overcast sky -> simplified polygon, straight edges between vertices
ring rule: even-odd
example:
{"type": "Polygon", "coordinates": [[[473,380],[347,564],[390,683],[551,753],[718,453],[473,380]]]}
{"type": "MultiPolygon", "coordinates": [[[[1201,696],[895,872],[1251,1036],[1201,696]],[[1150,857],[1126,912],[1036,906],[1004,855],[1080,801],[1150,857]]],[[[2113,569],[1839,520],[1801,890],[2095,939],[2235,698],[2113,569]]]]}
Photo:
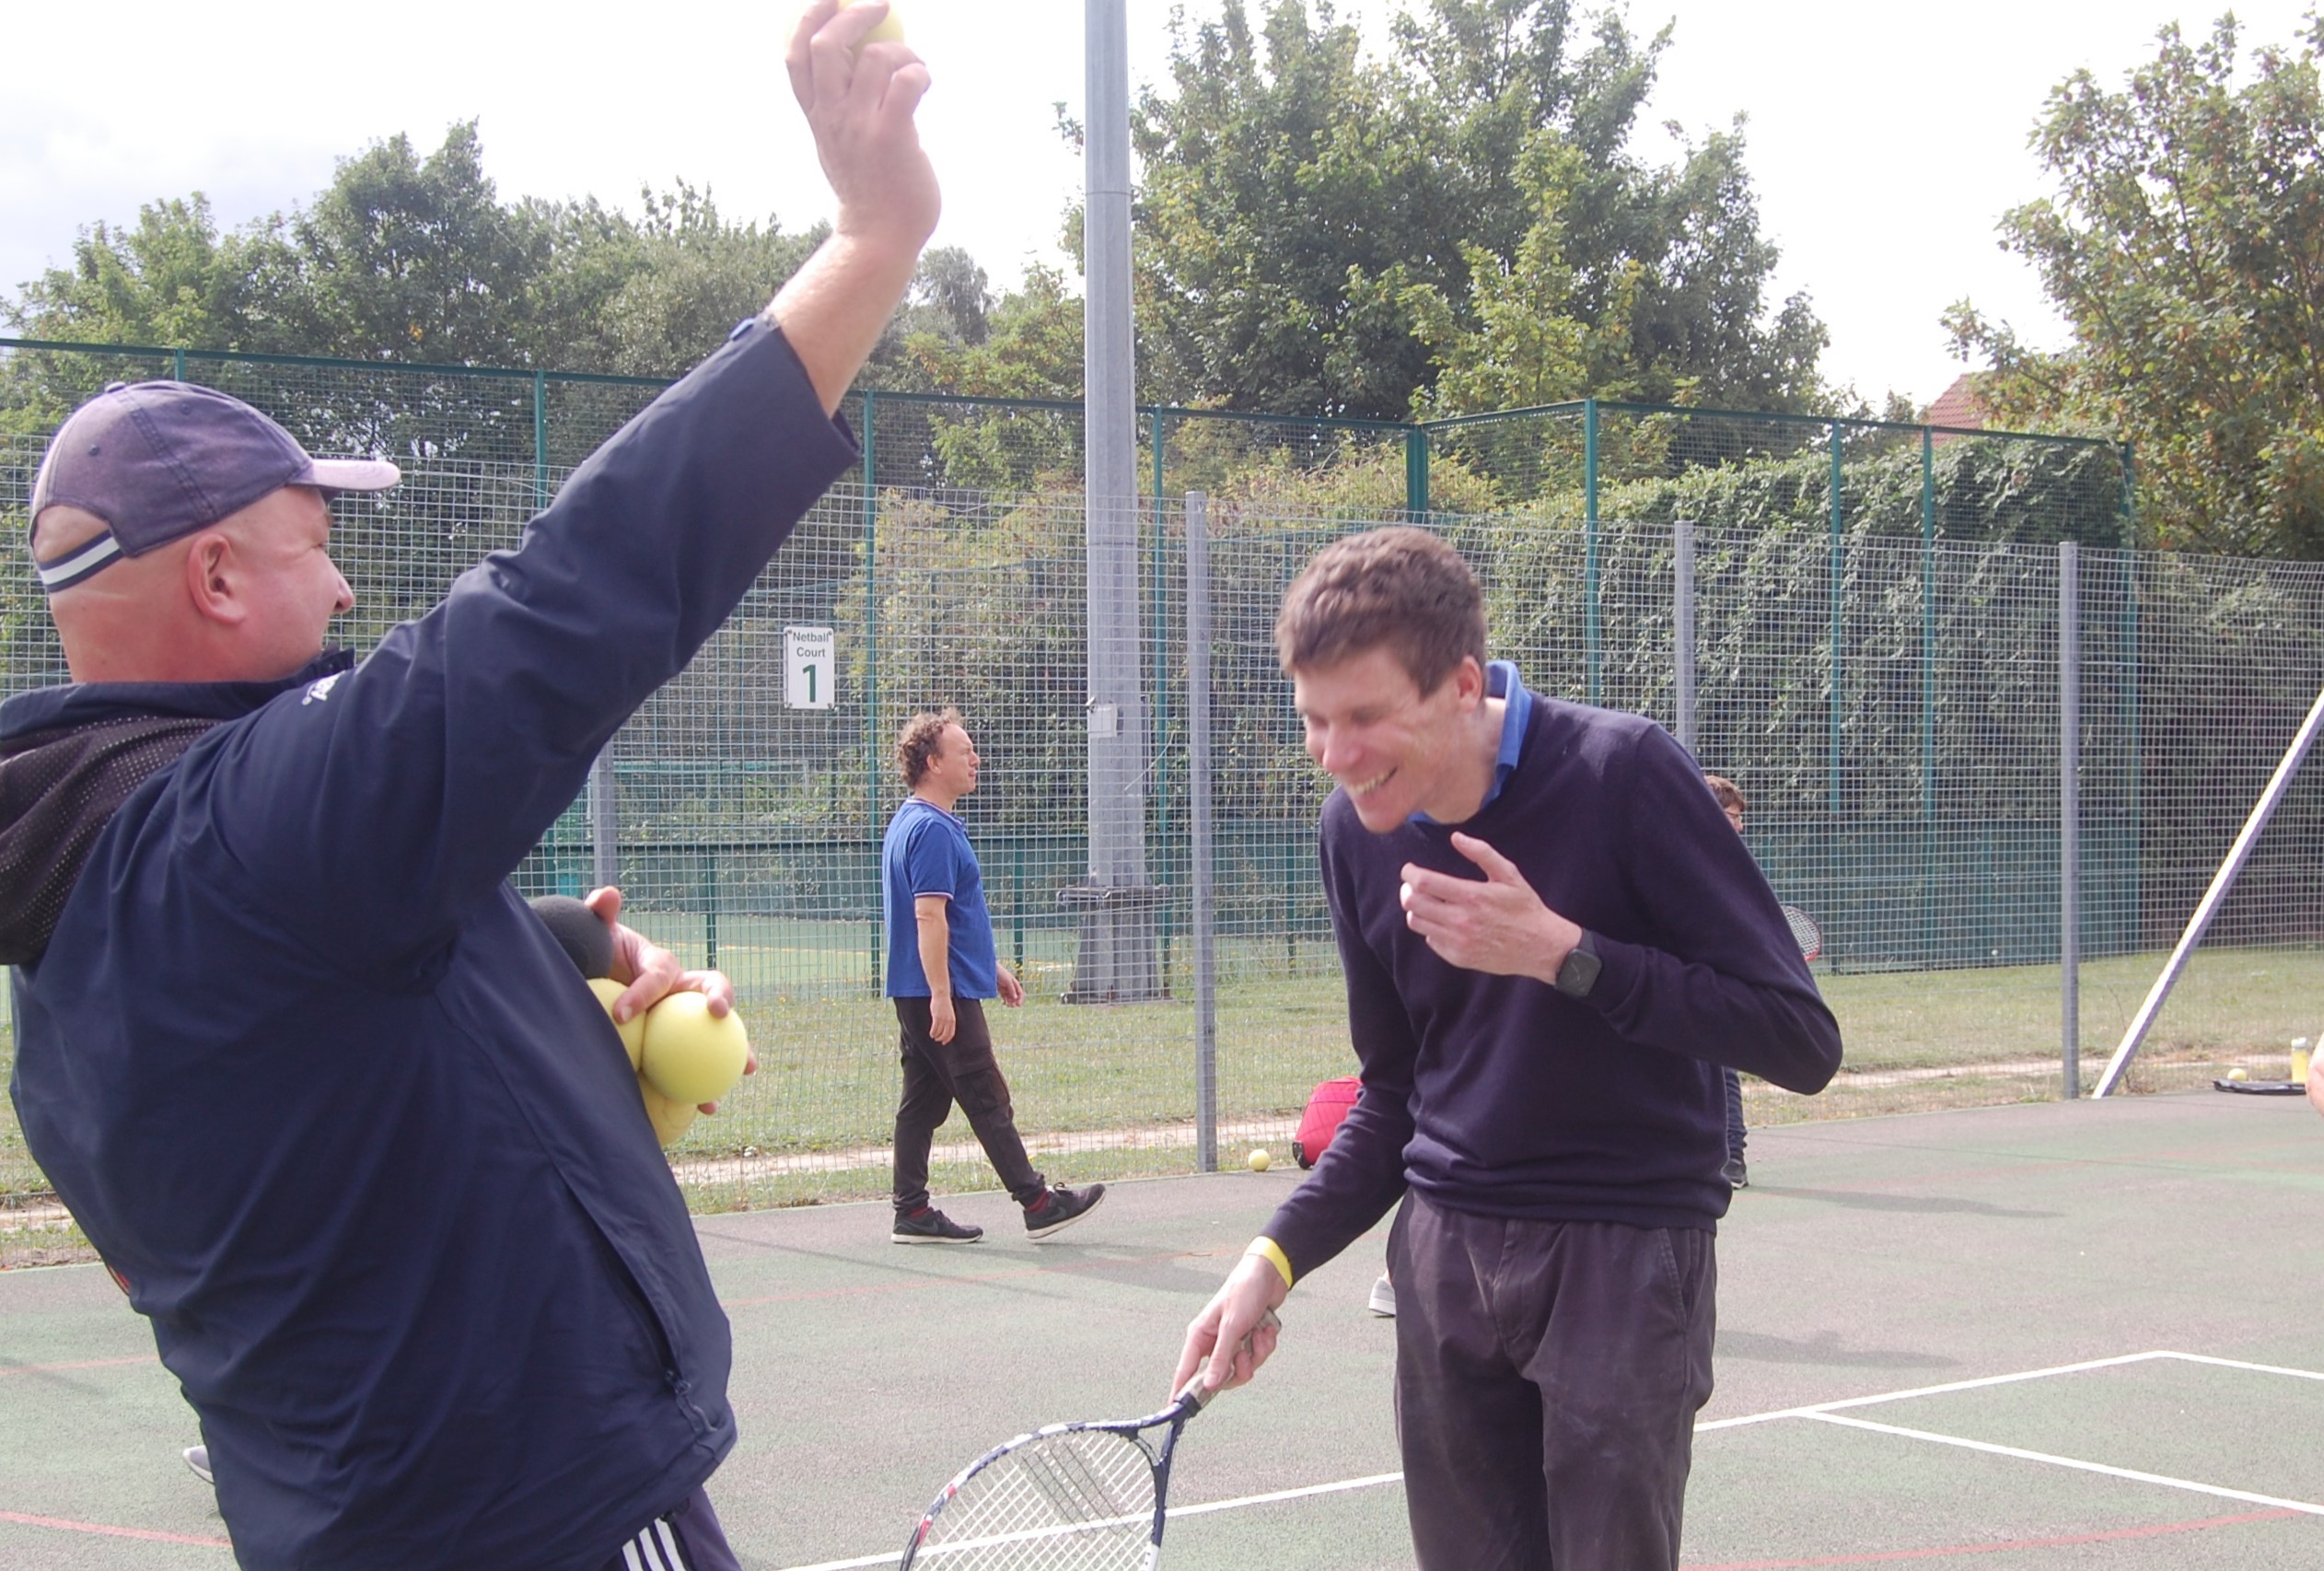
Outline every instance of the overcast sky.
{"type": "MultiPolygon", "coordinates": [[[[12,17],[5,41],[9,89],[0,96],[0,287],[66,261],[76,231],[92,221],[133,222],[141,203],[203,191],[226,227],[306,202],[330,180],[335,160],[400,131],[432,150],[452,122],[474,117],[502,198],[598,196],[634,210],[640,186],[706,185],[728,218],[775,216],[795,230],[827,214],[829,203],[780,64],[791,5],[750,8],[705,0],[530,7],[410,0],[387,9],[248,0],[202,6],[114,0],[97,30],[64,6],[28,6],[12,17]]],[[[1966,295],[2039,343],[2061,338],[2028,269],[1995,246],[1999,215],[2046,190],[2026,142],[2048,90],[2078,66],[2116,86],[2169,19],[2203,34],[2216,11],[2155,0],[1954,0],[1945,7],[1885,7],[1828,0],[1633,0],[1626,14],[1637,33],[1676,24],[1646,121],[1674,121],[1696,136],[1743,113],[1764,229],[1783,248],[1777,294],[1806,289],[1832,333],[1824,373],[1877,403],[1890,388],[1925,403],[1957,375],[1937,322],[1946,305],[1966,295]]],[[[937,243],[967,247],[1003,286],[1031,259],[1057,260],[1058,216],[1079,190],[1080,165],[1054,135],[1054,101],[1081,113],[1083,0],[901,0],[907,31],[937,79],[922,121],[947,194],[937,243]]],[[[1163,76],[1169,0],[1127,0],[1133,83],[1163,76]]],[[[2245,0],[2246,46],[2290,41],[2310,0],[2245,0]]],[[[1393,0],[1343,0],[1375,32],[1393,0]]],[[[1659,159],[1670,145],[1650,129],[1640,148],[1659,159]]],[[[1214,15],[1219,0],[1185,0],[1191,16],[1214,15]]]]}

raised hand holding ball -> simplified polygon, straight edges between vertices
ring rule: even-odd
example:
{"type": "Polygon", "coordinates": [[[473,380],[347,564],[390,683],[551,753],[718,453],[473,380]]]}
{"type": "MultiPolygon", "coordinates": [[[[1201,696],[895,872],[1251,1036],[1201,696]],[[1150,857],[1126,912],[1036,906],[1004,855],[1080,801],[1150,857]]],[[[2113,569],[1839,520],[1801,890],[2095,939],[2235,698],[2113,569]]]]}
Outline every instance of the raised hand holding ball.
{"type": "Polygon", "coordinates": [[[645,1015],[639,1070],[646,1083],[670,1100],[690,1106],[717,1100],[741,1078],[750,1059],[747,1032],[738,1015],[713,1016],[703,994],[674,991],[657,1003],[645,1015]]]}
{"type": "MultiPolygon", "coordinates": [[[[853,52],[859,54],[865,46],[874,42],[883,41],[904,42],[905,37],[900,16],[893,0],[889,0],[888,14],[871,28],[853,47],[853,52]]],[[[854,0],[854,4],[867,3],[867,0],[854,0]]]]}

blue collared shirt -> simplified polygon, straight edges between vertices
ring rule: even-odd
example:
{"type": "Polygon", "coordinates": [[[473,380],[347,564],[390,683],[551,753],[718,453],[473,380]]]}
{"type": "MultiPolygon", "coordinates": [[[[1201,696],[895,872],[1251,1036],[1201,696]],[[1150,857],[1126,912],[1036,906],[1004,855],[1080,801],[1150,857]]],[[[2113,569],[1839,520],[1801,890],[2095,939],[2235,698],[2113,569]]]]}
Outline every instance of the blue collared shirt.
{"type": "MultiPolygon", "coordinates": [[[[1529,721],[1533,699],[1513,662],[1494,659],[1486,667],[1486,697],[1505,700],[1504,722],[1495,754],[1493,773],[1485,794],[1476,810],[1481,812],[1496,799],[1509,775],[1515,771],[1529,721]]],[[[1412,814],[1412,822],[1435,822],[1425,812],[1412,814]]]]}

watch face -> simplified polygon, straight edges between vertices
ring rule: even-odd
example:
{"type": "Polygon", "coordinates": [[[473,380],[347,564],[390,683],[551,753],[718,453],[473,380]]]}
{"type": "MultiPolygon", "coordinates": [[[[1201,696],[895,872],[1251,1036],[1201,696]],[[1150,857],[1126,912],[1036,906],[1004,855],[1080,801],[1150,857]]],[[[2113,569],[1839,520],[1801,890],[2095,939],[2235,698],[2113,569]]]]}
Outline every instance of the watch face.
{"type": "Polygon", "coordinates": [[[1569,996],[1579,998],[1587,995],[1596,981],[1601,969],[1601,959],[1583,946],[1577,946],[1562,963],[1555,981],[1556,989],[1569,996]]]}

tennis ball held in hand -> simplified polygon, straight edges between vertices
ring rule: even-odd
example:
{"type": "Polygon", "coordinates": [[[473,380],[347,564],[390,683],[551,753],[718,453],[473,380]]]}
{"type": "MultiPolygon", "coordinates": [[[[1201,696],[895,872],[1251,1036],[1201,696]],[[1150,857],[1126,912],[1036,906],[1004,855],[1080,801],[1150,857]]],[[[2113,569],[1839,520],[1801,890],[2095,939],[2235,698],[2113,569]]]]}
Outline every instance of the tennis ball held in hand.
{"type": "Polygon", "coordinates": [[[880,41],[905,42],[905,37],[899,12],[892,0],[889,0],[888,14],[853,46],[854,52],[860,54],[863,48],[871,43],[880,41]]]}
{"type": "Polygon", "coordinates": [[[717,1100],[741,1078],[750,1055],[747,1033],[738,1015],[712,1016],[705,995],[679,991],[667,995],[645,1013],[639,1070],[646,1082],[669,1100],[689,1106],[717,1100]]]}
{"type": "MultiPolygon", "coordinates": [[[[615,1019],[614,1024],[622,1042],[633,1072],[640,1068],[645,1024],[644,1016],[638,1015],[624,1022],[615,1019]]],[[[604,977],[591,978],[587,984],[611,1019],[614,1003],[625,990],[624,984],[604,977]]]]}
{"type": "Polygon", "coordinates": [[[676,1101],[663,1095],[641,1076],[638,1082],[642,1100],[658,1143],[667,1148],[681,1138],[698,1115],[698,1108],[691,1103],[676,1101]]]}

